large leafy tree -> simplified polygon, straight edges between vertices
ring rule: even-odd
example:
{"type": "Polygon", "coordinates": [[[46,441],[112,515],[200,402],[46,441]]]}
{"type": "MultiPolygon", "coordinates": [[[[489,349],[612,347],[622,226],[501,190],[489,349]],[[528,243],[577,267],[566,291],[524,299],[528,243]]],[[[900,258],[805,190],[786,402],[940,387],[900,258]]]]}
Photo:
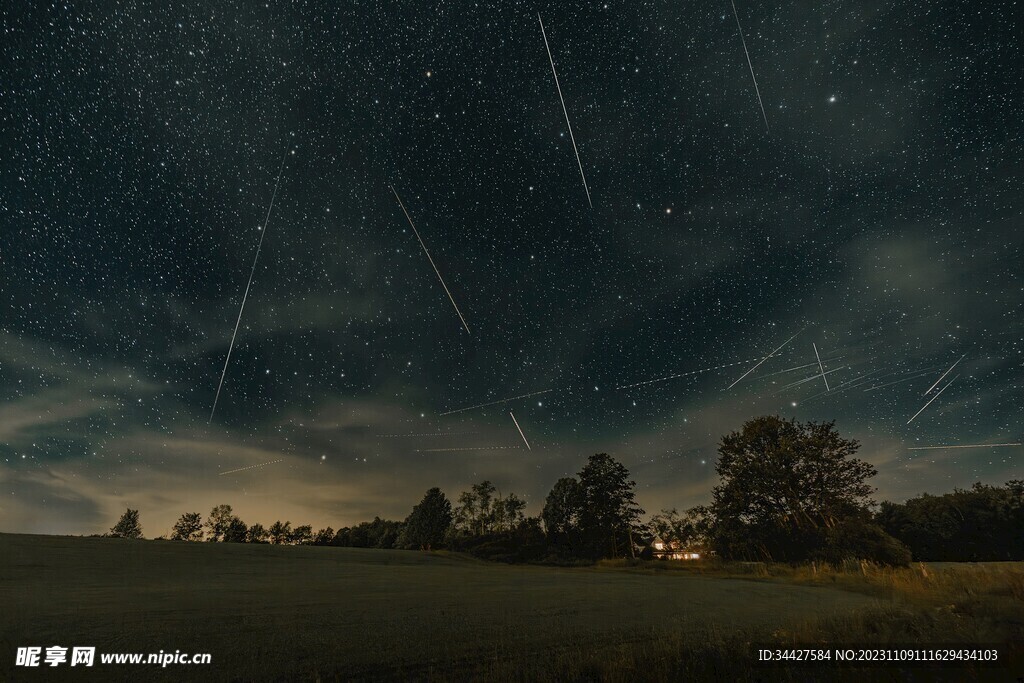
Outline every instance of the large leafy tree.
{"type": "Polygon", "coordinates": [[[115,525],[110,529],[110,535],[116,537],[137,539],[142,537],[142,530],[139,517],[139,511],[128,508],[115,525]]]}
{"type": "Polygon", "coordinates": [[[308,544],[312,541],[313,533],[311,525],[301,525],[294,528],[291,533],[289,540],[290,543],[300,545],[308,544]]]}
{"type": "Polygon", "coordinates": [[[719,458],[716,468],[722,482],[713,489],[712,512],[715,518],[715,544],[725,556],[756,556],[778,560],[804,559],[825,543],[829,531],[845,520],[864,515],[870,505],[873,488],[865,481],[877,473],[869,463],[852,457],[860,447],[858,441],[841,438],[831,422],[800,423],[775,416],[765,416],[748,421],[741,430],[724,436],[718,448],[719,458]]]}
{"type": "Polygon", "coordinates": [[[515,530],[525,520],[524,511],[527,503],[514,493],[510,493],[506,496],[498,498],[494,503],[492,528],[494,532],[503,533],[515,530]]]}
{"type": "Polygon", "coordinates": [[[235,517],[231,506],[222,504],[214,507],[211,511],[205,524],[207,532],[207,540],[213,542],[223,542],[230,528],[235,517]]]}
{"type": "Polygon", "coordinates": [[[203,523],[201,513],[197,512],[191,513],[184,513],[175,524],[173,528],[171,538],[172,540],[193,541],[198,541],[202,540],[203,532],[203,523]]]}
{"type": "Polygon", "coordinates": [[[566,477],[558,480],[548,495],[541,516],[546,533],[555,539],[564,539],[578,528],[582,502],[582,494],[579,483],[574,477],[566,477]]]}
{"type": "Polygon", "coordinates": [[[689,509],[681,514],[674,508],[670,509],[663,509],[659,514],[652,516],[649,525],[651,532],[667,542],[675,542],[685,547],[702,547],[706,545],[708,532],[710,527],[707,508],[699,506],[689,509]]]}
{"type": "Polygon", "coordinates": [[[292,534],[292,530],[290,521],[281,522],[280,520],[276,520],[271,526],[268,531],[268,537],[271,543],[281,545],[289,542],[292,534]]]}
{"type": "Polygon", "coordinates": [[[480,536],[491,532],[495,521],[495,494],[498,490],[492,482],[486,480],[477,484],[472,485],[471,490],[460,494],[458,505],[453,512],[453,522],[457,531],[464,534],[480,536]]]}
{"type": "Polygon", "coordinates": [[[367,522],[362,522],[350,528],[344,527],[337,531],[331,543],[336,546],[390,549],[396,547],[403,525],[401,521],[388,520],[375,516],[374,520],[367,522]]]}
{"type": "Polygon", "coordinates": [[[492,482],[486,480],[472,486],[470,491],[462,492],[459,497],[458,504],[453,511],[453,530],[457,536],[482,536],[487,534],[504,533],[514,530],[524,521],[525,502],[513,492],[504,497],[492,482]]]}
{"type": "Polygon", "coordinates": [[[453,515],[450,501],[437,487],[429,489],[420,503],[414,507],[405,523],[405,537],[410,544],[417,546],[424,550],[428,550],[442,543],[452,522],[453,515]]]}
{"type": "Polygon", "coordinates": [[[248,539],[248,527],[239,517],[232,515],[224,532],[223,541],[234,543],[245,543],[248,539]]]}
{"type": "Polygon", "coordinates": [[[900,504],[883,502],[875,518],[885,530],[908,545],[912,551],[914,559],[926,561],[979,561],[1024,560],[1024,490],[1024,481],[1009,481],[1002,487],[978,483],[966,490],[959,489],[939,496],[924,494],[900,504]]]}
{"type": "Polygon", "coordinates": [[[258,523],[253,523],[248,529],[246,535],[246,540],[248,543],[259,544],[267,543],[268,532],[262,524],[258,523]]]}
{"type": "Polygon", "coordinates": [[[635,482],[631,480],[628,470],[624,465],[605,453],[592,455],[578,475],[579,485],[579,526],[587,552],[594,557],[616,557],[635,554],[633,536],[639,529],[640,519],[645,511],[637,505],[635,498],[635,482]]]}
{"type": "Polygon", "coordinates": [[[330,545],[335,537],[335,532],[332,527],[328,526],[328,527],[319,529],[313,536],[312,544],[320,546],[330,545]]]}

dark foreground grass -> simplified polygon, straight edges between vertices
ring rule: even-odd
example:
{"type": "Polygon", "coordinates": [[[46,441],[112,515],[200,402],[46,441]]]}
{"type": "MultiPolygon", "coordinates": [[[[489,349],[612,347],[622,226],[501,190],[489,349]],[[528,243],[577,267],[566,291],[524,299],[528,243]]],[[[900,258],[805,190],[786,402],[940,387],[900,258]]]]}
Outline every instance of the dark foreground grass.
{"type": "Polygon", "coordinates": [[[750,644],[999,642],[1022,639],[1024,567],[1009,565],[901,570],[855,565],[847,570],[751,566],[611,563],[594,568],[558,568],[497,565],[443,554],[334,548],[258,546],[0,535],[0,680],[367,680],[626,681],[733,680],[737,681],[872,680],[1014,680],[1021,671],[1021,649],[1000,669],[915,669],[759,668],[751,659],[750,644]],[[16,646],[95,645],[100,652],[206,651],[214,655],[211,667],[117,667],[39,672],[13,669],[16,646]]]}

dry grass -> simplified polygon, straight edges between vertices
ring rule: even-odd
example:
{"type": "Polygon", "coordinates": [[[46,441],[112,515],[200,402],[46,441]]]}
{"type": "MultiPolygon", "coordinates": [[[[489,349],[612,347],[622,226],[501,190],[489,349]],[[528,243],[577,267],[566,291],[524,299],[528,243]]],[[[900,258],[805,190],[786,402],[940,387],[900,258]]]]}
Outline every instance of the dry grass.
{"type": "MultiPolygon", "coordinates": [[[[908,680],[1019,680],[1024,673],[1024,563],[921,563],[899,569],[866,562],[849,562],[841,566],[811,564],[796,566],[759,563],[691,562],[641,562],[622,560],[600,563],[607,570],[652,573],[679,573],[727,578],[742,578],[770,583],[822,586],[874,596],[884,601],[878,609],[854,611],[844,615],[809,619],[774,630],[766,636],[756,633],[730,637],[711,632],[703,642],[676,642],[664,637],[626,647],[633,655],[622,653],[595,678],[602,680],[629,680],[627,673],[642,654],[643,660],[661,663],[646,670],[651,680],[707,679],[744,681],[867,680],[899,681],[908,680]],[[749,657],[736,657],[738,652],[749,652],[752,642],[768,642],[789,646],[864,644],[868,645],[983,644],[1000,646],[1003,659],[1000,667],[899,668],[839,669],[831,666],[784,669],[755,667],[749,657]]],[[[550,680],[591,679],[567,661],[561,672],[550,680]]]]}
{"type": "Polygon", "coordinates": [[[13,677],[8,671],[16,645],[92,644],[102,651],[153,651],[170,648],[214,653],[214,666],[206,670],[94,669],[92,678],[76,670],[74,680],[273,680],[702,681],[909,680],[978,680],[1024,670],[1024,654],[1000,671],[956,668],[945,670],[758,668],[751,659],[751,643],[979,643],[1024,640],[1024,564],[913,567],[901,570],[856,564],[845,567],[799,567],[710,563],[607,563],[587,569],[515,566],[480,562],[448,554],[332,548],[253,546],[0,535],[0,681],[13,677]]]}

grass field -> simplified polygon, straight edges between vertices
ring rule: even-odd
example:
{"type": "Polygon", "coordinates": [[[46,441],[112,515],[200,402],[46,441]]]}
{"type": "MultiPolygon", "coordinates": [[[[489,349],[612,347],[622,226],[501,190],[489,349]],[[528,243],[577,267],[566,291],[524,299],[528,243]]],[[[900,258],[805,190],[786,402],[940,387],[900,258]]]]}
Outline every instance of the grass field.
{"type": "MultiPolygon", "coordinates": [[[[834,638],[845,634],[904,642],[926,642],[956,627],[943,642],[1019,638],[1024,631],[1024,570],[1019,566],[976,570],[1008,578],[989,579],[973,598],[995,595],[1001,611],[990,624],[983,615],[942,614],[950,586],[917,594],[910,588],[922,582],[879,570],[855,572],[754,571],[750,577],[728,576],[737,570],[611,566],[574,569],[492,564],[443,554],[322,547],[186,543],[0,534],[0,679],[133,680],[354,680],[389,679],[570,680],[672,680],[726,677],[736,680],[819,680],[823,671],[763,669],[751,665],[747,642],[834,638]],[[210,652],[214,663],[208,666],[108,666],[40,671],[12,668],[18,645],[95,645],[98,652],[210,652]],[[871,626],[891,622],[890,631],[871,626]]],[[[921,679],[965,680],[965,674],[1013,681],[1011,668],[924,672],[921,679]]],[[[905,671],[846,671],[847,680],[906,680],[905,671]]],[[[924,582],[964,575],[960,569],[935,567],[924,582]]],[[[978,582],[960,578],[958,587],[978,582]]]]}

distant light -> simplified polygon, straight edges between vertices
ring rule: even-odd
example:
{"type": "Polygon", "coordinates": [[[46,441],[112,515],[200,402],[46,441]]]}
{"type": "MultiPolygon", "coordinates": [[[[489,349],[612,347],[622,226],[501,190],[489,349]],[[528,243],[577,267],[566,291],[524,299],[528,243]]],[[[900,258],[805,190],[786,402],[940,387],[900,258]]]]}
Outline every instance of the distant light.
{"type": "Polygon", "coordinates": [[[428,78],[432,76],[432,72],[430,71],[426,71],[426,77],[428,77],[428,78]]]}
{"type": "Polygon", "coordinates": [[[671,208],[666,208],[665,211],[666,214],[671,214],[672,210],[671,208]]]}
{"type": "Polygon", "coordinates": [[[831,103],[837,102],[836,101],[836,96],[832,95],[829,99],[828,101],[831,103]]]}

